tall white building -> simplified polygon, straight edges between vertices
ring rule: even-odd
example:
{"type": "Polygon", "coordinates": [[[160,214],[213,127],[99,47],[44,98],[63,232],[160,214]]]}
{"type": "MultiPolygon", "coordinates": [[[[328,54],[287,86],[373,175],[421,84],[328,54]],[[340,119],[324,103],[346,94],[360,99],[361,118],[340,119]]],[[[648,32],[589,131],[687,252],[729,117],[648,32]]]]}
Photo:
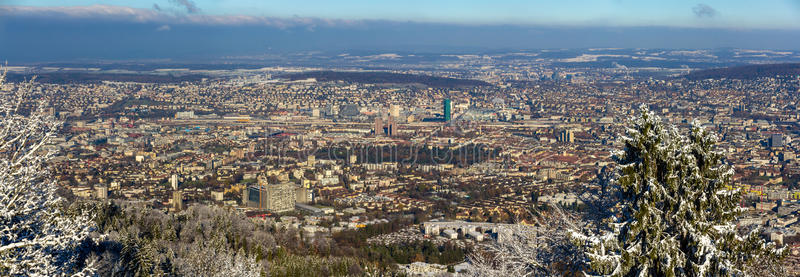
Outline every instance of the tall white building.
{"type": "Polygon", "coordinates": [[[178,189],[179,182],[178,184],[178,178],[177,174],[172,174],[170,177],[169,181],[173,191],[178,189]]]}
{"type": "Polygon", "coordinates": [[[390,116],[394,118],[399,118],[400,116],[401,110],[400,106],[395,104],[396,105],[391,105],[390,112],[390,116]]]}
{"type": "Polygon", "coordinates": [[[104,185],[100,185],[96,187],[96,197],[99,199],[103,200],[108,198],[108,187],[104,185]]]}
{"type": "Polygon", "coordinates": [[[557,138],[559,142],[573,143],[574,141],[574,134],[572,130],[567,129],[561,131],[557,138]]]}

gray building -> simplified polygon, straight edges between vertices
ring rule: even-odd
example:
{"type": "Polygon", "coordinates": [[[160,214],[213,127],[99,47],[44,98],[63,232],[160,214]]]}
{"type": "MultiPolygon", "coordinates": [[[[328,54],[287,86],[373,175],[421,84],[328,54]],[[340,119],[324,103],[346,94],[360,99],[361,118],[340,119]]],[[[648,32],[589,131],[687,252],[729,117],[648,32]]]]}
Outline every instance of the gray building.
{"type": "Polygon", "coordinates": [[[268,210],[274,212],[285,212],[294,210],[297,199],[297,194],[296,187],[293,183],[287,182],[276,184],[269,184],[261,177],[258,185],[248,187],[243,192],[243,206],[268,210]]]}
{"type": "Polygon", "coordinates": [[[769,139],[769,144],[771,148],[776,148],[783,147],[784,143],[784,139],[782,134],[772,134],[769,139]]]}

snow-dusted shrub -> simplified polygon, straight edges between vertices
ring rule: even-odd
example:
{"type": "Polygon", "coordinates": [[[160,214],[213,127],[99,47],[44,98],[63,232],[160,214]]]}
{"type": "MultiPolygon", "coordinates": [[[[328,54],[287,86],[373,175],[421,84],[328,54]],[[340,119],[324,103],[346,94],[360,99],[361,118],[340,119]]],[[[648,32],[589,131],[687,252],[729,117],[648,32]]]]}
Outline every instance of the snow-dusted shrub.
{"type": "MultiPolygon", "coordinates": [[[[46,163],[54,154],[45,147],[59,124],[51,117],[45,115],[42,103],[24,106],[27,94],[32,91],[33,81],[18,84],[12,91],[0,91],[0,165],[0,276],[50,276],[87,275],[93,273],[93,265],[87,265],[83,249],[93,225],[88,214],[74,214],[64,213],[61,204],[61,199],[56,193],[56,185],[49,175],[46,163]]],[[[0,90],[3,86],[5,73],[0,75],[0,90]]]]}

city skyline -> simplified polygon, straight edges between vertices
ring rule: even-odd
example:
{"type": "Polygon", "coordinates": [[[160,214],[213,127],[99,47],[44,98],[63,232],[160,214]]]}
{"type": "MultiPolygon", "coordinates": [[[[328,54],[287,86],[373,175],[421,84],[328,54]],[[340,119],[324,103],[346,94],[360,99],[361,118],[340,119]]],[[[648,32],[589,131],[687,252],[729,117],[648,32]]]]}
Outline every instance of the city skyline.
{"type": "Polygon", "coordinates": [[[0,276],[740,276],[800,276],[800,0],[747,1],[515,0],[349,1],[163,0],[0,0],[0,276]]]}

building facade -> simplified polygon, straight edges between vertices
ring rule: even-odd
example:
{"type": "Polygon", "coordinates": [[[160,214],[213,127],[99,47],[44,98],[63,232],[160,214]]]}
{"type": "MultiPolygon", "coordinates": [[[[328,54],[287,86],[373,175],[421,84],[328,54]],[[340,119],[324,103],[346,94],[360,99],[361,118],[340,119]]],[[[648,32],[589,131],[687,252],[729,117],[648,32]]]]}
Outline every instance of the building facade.
{"type": "Polygon", "coordinates": [[[452,103],[450,99],[444,99],[444,101],[443,106],[444,104],[443,111],[444,121],[447,122],[451,121],[452,114],[452,103]]]}
{"type": "Polygon", "coordinates": [[[251,186],[243,190],[243,201],[244,206],[249,207],[263,209],[278,213],[279,212],[285,212],[294,210],[297,199],[297,188],[292,182],[287,182],[276,184],[268,184],[264,178],[259,178],[259,185],[251,186]]]}

